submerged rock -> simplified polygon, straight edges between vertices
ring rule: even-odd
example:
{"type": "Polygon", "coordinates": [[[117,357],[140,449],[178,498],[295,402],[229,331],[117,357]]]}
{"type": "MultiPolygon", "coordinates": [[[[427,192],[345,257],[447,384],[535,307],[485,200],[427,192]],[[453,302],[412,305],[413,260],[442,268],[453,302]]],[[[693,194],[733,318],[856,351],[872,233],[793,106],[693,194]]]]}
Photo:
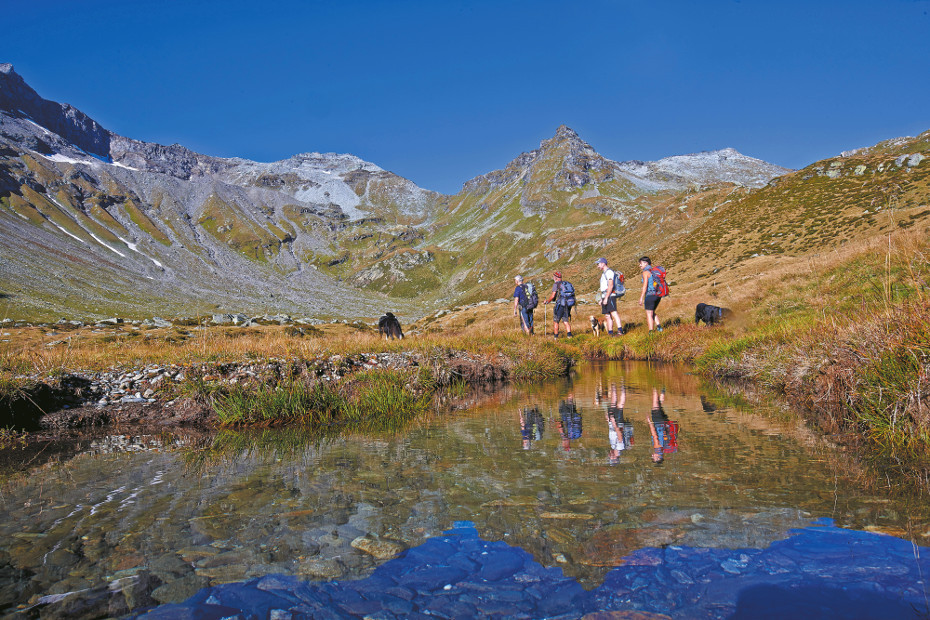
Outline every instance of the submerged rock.
{"type": "Polygon", "coordinates": [[[350,543],[352,547],[369,554],[380,560],[392,559],[401,553],[405,548],[403,544],[381,539],[374,539],[362,536],[355,539],[350,543]]]}

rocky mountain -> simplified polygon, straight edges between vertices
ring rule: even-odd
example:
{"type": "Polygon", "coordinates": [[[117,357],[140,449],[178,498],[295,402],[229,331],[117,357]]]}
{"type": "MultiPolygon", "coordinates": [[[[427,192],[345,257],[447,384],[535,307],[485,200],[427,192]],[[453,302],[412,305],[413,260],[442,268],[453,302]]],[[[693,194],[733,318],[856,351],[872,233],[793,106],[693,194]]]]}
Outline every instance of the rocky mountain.
{"type": "MultiPolygon", "coordinates": [[[[110,133],[82,112],[69,105],[52,102],[42,98],[14,71],[12,64],[2,63],[0,67],[0,110],[31,121],[42,134],[55,140],[52,134],[60,137],[64,142],[61,146],[72,145],[90,154],[105,158],[109,158],[109,149],[110,133]]],[[[42,150],[41,137],[34,144],[34,150],[42,150]]]]}
{"type": "MultiPolygon", "coordinates": [[[[439,280],[438,273],[446,274],[443,286],[452,290],[442,297],[445,303],[453,303],[458,295],[472,301],[488,295],[487,283],[494,282],[495,289],[505,296],[510,277],[518,271],[531,276],[544,273],[555,266],[583,265],[626,240],[634,248],[641,237],[629,233],[648,220],[658,205],[685,192],[699,192],[721,187],[734,188],[758,187],[790,171],[740,154],[732,149],[669,158],[654,162],[616,162],[604,157],[571,129],[561,125],[552,138],[542,141],[538,149],[518,155],[506,167],[466,181],[461,192],[444,200],[444,208],[430,224],[425,239],[405,252],[410,264],[415,256],[419,262],[405,271],[419,282],[439,280]]],[[[356,282],[382,290],[399,290],[394,283],[396,275],[376,265],[355,275],[356,282]]],[[[638,250],[623,250],[632,254],[638,250]]]]}
{"type": "Polygon", "coordinates": [[[731,148],[686,155],[669,157],[653,162],[630,161],[618,163],[617,168],[643,187],[650,187],[661,190],[690,190],[721,183],[730,183],[734,185],[758,188],[765,186],[771,179],[791,172],[791,170],[746,156],[731,148]]]}
{"type": "Polygon", "coordinates": [[[242,311],[258,313],[288,312],[323,317],[375,317],[387,308],[411,318],[450,305],[508,296],[513,273],[542,279],[555,267],[572,277],[589,278],[594,259],[604,254],[622,268],[632,269],[635,256],[658,252],[680,274],[696,279],[775,253],[809,252],[883,226],[874,204],[891,199],[905,215],[902,226],[920,225],[927,216],[925,178],[928,137],[892,140],[793,172],[728,149],[670,157],[653,162],[609,160],[567,126],[498,170],[470,179],[456,195],[440,195],[351,155],[307,153],[268,163],[198,154],[182,146],[146,143],[112,133],[72,106],[43,100],[9,65],[0,65],[0,303],[22,316],[192,314],[242,311]]]}
{"type": "MultiPolygon", "coordinates": [[[[554,137],[541,143],[539,148],[520,155],[504,168],[475,178],[465,183],[463,193],[478,193],[495,189],[518,179],[524,184],[539,180],[543,181],[544,187],[533,188],[531,193],[545,193],[545,190],[568,191],[586,187],[590,190],[612,183],[622,189],[618,194],[633,197],[641,193],[685,190],[718,183],[730,183],[752,187],[762,187],[773,178],[788,173],[788,169],[743,155],[731,148],[703,153],[670,157],[654,162],[632,161],[618,162],[607,159],[599,154],[570,128],[563,125],[558,128],[554,137]]],[[[531,205],[538,201],[530,197],[524,199],[524,205],[531,205]]],[[[610,187],[616,193],[617,187],[610,187]]]]}
{"type": "Polygon", "coordinates": [[[200,155],[180,145],[163,146],[130,139],[109,131],[72,106],[43,100],[7,63],[0,66],[0,257],[0,293],[11,299],[27,300],[27,313],[40,314],[71,312],[94,314],[159,312],[166,313],[199,313],[215,309],[300,312],[304,314],[377,315],[385,302],[378,293],[360,297],[317,268],[340,257],[339,235],[359,220],[374,219],[386,231],[424,220],[440,196],[352,155],[305,153],[280,162],[265,163],[200,155]]]}

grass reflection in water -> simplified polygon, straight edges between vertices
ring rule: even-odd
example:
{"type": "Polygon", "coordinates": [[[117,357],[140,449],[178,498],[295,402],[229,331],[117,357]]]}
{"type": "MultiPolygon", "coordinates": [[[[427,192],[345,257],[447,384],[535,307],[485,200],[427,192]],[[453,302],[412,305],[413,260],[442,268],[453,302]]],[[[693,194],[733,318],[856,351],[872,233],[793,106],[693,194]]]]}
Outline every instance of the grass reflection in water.
{"type": "Polygon", "coordinates": [[[819,518],[831,518],[840,527],[886,532],[927,545],[930,521],[924,502],[865,490],[843,459],[794,423],[736,406],[677,368],[636,363],[586,364],[570,378],[539,385],[520,384],[470,392],[449,412],[436,416],[412,416],[405,425],[385,431],[321,434],[293,428],[242,432],[226,430],[188,450],[175,451],[169,443],[140,442],[134,450],[102,437],[93,448],[59,465],[46,465],[5,489],[0,516],[0,558],[10,569],[0,591],[5,609],[39,595],[104,587],[117,575],[147,575],[154,603],[180,601],[205,586],[274,573],[323,580],[363,577],[383,563],[370,540],[392,550],[414,548],[460,521],[471,521],[482,539],[522,547],[543,567],[557,567],[586,588],[598,587],[610,569],[629,561],[638,550],[671,548],[764,549],[819,518]],[[662,458],[656,461],[656,397],[669,421],[679,424],[674,443],[657,439],[662,458]]]}

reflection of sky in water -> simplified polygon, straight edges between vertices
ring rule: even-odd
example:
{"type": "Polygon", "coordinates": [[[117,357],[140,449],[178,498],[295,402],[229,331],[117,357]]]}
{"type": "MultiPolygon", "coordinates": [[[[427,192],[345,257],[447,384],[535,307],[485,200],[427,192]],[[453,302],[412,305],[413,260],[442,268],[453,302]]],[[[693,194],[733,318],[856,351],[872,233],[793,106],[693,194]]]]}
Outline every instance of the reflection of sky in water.
{"type": "Polygon", "coordinates": [[[919,558],[921,550],[898,538],[831,527],[829,523],[798,531],[764,549],[698,549],[677,546],[639,549],[625,558],[622,566],[609,571],[600,587],[587,591],[559,569],[540,566],[526,551],[503,543],[482,540],[469,522],[459,522],[455,528],[383,564],[368,579],[317,583],[276,576],[205,589],[181,605],[168,605],[142,617],[146,619],[203,616],[230,617],[243,612],[251,617],[329,617],[404,618],[412,616],[445,618],[508,617],[512,618],[577,617],[596,611],[645,611],[685,618],[854,618],[897,619],[926,617],[930,611],[922,578],[930,569],[930,558],[919,558]]]}
{"type": "MultiPolygon", "coordinates": [[[[455,411],[418,424],[399,436],[349,436],[317,443],[295,431],[221,434],[189,451],[174,446],[194,439],[102,437],[65,463],[45,465],[4,486],[0,517],[0,600],[0,610],[39,596],[100,588],[118,578],[149,580],[151,604],[183,601],[204,586],[281,574],[304,580],[364,579],[385,562],[357,542],[376,539],[412,551],[461,521],[471,522],[483,542],[501,541],[525,551],[541,569],[555,569],[576,586],[592,592],[615,578],[614,567],[635,577],[624,587],[641,598],[655,591],[634,580],[656,579],[634,571],[631,557],[665,566],[674,591],[691,592],[703,581],[689,572],[704,556],[708,572],[723,571],[713,587],[723,588],[736,575],[719,566],[738,568],[742,557],[795,540],[814,540],[790,534],[820,518],[831,518],[838,527],[890,533],[926,546],[930,529],[927,503],[865,491],[841,454],[822,446],[796,422],[754,412],[700,386],[695,378],[672,367],[614,363],[587,365],[571,380],[474,392],[455,411]],[[673,574],[666,564],[687,556],[673,574]]],[[[798,556],[771,574],[802,575],[817,562],[817,546],[798,556]]],[[[909,568],[899,575],[902,589],[917,587],[909,568]]],[[[861,567],[860,579],[880,578],[870,572],[861,567]]]]}

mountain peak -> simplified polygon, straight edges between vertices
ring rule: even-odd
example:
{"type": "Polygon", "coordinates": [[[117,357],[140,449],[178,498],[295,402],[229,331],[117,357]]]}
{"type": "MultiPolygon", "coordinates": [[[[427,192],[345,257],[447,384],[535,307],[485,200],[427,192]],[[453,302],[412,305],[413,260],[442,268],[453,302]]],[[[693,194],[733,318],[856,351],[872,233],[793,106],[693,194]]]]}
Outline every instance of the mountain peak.
{"type": "Polygon", "coordinates": [[[558,140],[576,140],[580,139],[579,135],[572,129],[566,125],[563,124],[558,127],[555,134],[554,138],[558,140]]]}
{"type": "Polygon", "coordinates": [[[109,158],[110,133],[81,111],[69,105],[45,100],[15,72],[11,63],[1,63],[0,68],[0,111],[6,111],[14,117],[26,117],[35,123],[52,132],[86,152],[105,159],[109,158]]]}
{"type": "Polygon", "coordinates": [[[15,72],[13,65],[9,63],[0,63],[0,109],[15,109],[10,107],[16,103],[21,99],[30,99],[39,98],[33,89],[27,85],[21,76],[15,72]]]}

